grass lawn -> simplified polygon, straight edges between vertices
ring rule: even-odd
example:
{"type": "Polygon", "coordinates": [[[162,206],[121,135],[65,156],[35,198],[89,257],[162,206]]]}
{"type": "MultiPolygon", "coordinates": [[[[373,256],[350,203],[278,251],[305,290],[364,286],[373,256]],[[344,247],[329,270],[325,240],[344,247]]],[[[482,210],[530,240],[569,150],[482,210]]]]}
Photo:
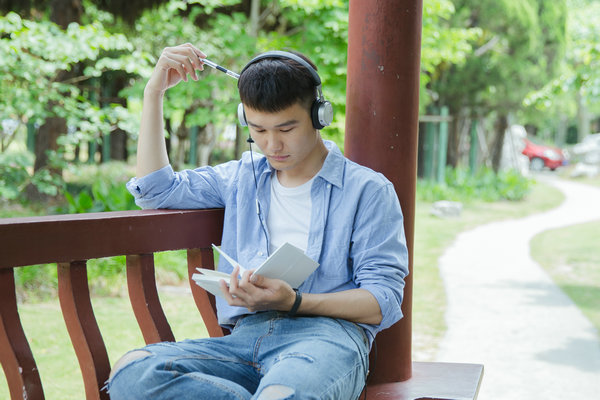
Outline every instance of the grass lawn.
{"type": "MultiPolygon", "coordinates": [[[[598,241],[600,229],[600,221],[586,223],[539,233],[531,242],[532,257],[543,267],[557,284],[575,303],[579,307],[600,333],[600,247],[598,247],[598,241]],[[544,250],[549,248],[553,249],[552,254],[544,250]]],[[[600,176],[575,179],[573,181],[600,187],[600,176]]]]}
{"type": "MultiPolygon", "coordinates": [[[[47,301],[19,304],[20,316],[39,370],[47,400],[80,400],[85,398],[85,394],[79,366],[67,332],[57,299],[47,301]]],[[[99,297],[92,300],[97,321],[104,339],[111,364],[127,351],[145,345],[127,297],[99,297]]],[[[178,340],[208,336],[202,320],[190,294],[177,294],[162,291],[160,296],[164,311],[170,323],[176,339],[178,340]]],[[[0,399],[10,399],[6,381],[3,373],[0,373],[0,399]]]]}
{"type": "Polygon", "coordinates": [[[535,236],[531,242],[531,249],[532,257],[545,269],[555,282],[574,302],[582,311],[600,333],[600,249],[598,243],[600,228],[600,221],[595,221],[547,231],[535,236]],[[547,249],[552,249],[551,253],[547,249]]]}
{"type": "MultiPolygon", "coordinates": [[[[577,182],[594,186],[600,187],[600,175],[596,175],[598,176],[589,177],[585,177],[573,178],[572,181],[577,182]]],[[[564,179],[569,179],[570,174],[573,170],[574,166],[571,166],[566,168],[559,172],[559,175],[564,179]]]]}

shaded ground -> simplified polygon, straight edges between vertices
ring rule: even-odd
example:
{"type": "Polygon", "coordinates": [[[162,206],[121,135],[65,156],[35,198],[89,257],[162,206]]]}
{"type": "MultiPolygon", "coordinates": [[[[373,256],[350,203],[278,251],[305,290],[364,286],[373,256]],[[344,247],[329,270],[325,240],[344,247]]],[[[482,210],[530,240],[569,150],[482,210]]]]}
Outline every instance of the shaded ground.
{"type": "MultiPolygon", "coordinates": [[[[556,209],[521,219],[491,223],[460,234],[440,259],[440,269],[448,297],[447,320],[448,329],[436,358],[441,361],[483,363],[485,371],[479,399],[559,399],[596,398],[600,392],[600,339],[596,330],[569,298],[555,285],[543,269],[530,258],[529,242],[534,235],[545,230],[600,219],[600,189],[576,183],[552,179],[547,182],[554,185],[566,195],[566,201],[556,209]]],[[[598,281],[588,285],[600,285],[598,281]]]]}

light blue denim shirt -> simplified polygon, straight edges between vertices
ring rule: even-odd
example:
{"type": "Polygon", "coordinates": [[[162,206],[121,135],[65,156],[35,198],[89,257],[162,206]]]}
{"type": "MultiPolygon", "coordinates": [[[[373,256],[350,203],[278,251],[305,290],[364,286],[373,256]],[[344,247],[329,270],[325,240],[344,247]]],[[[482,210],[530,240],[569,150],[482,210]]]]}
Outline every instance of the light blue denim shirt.
{"type": "MultiPolygon", "coordinates": [[[[322,168],[315,179],[311,191],[312,209],[308,242],[306,254],[321,265],[298,289],[305,293],[328,293],[357,288],[368,290],[378,301],[383,318],[379,325],[362,325],[370,334],[371,342],[377,332],[390,326],[402,317],[401,306],[403,297],[404,279],[408,273],[408,257],[401,208],[393,186],[384,176],[345,158],[333,142],[324,141],[329,151],[322,168]]],[[[273,170],[264,156],[253,153],[258,190],[255,186],[250,154],[246,151],[240,160],[232,161],[213,167],[205,167],[177,172],[167,166],[142,178],[133,178],[127,184],[129,191],[135,196],[137,205],[145,209],[167,208],[177,209],[225,208],[222,248],[248,270],[258,267],[268,256],[268,234],[266,223],[270,200],[270,180],[273,170]],[[260,206],[260,214],[257,213],[256,198],[260,206]]],[[[223,299],[217,298],[218,321],[223,326],[233,326],[239,317],[250,312],[245,308],[229,306],[223,299]]],[[[222,259],[217,269],[229,273],[233,268],[222,259]]]]}

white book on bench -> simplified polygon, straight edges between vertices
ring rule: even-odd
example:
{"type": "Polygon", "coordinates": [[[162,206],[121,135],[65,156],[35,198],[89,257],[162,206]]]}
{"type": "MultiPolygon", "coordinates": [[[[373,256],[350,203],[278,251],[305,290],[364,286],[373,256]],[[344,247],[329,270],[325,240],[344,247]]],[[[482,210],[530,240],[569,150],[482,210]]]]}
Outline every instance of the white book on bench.
{"type": "MultiPolygon", "coordinates": [[[[287,242],[286,242],[267,258],[253,273],[269,278],[276,279],[280,279],[286,282],[293,288],[297,288],[315,271],[319,264],[306,255],[301,249],[287,242]]],[[[192,275],[192,278],[197,285],[216,296],[223,297],[219,283],[222,279],[229,285],[230,274],[203,268],[196,268],[199,272],[192,275]]],[[[213,244],[213,248],[222,256],[234,267],[240,265],[240,276],[247,270],[218,247],[213,244]]]]}

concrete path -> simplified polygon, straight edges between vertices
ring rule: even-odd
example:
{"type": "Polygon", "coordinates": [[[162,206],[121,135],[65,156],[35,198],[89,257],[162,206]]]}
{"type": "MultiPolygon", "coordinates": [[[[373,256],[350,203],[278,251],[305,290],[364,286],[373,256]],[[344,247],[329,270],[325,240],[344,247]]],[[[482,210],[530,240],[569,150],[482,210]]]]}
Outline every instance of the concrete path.
{"type": "MultiPolygon", "coordinates": [[[[448,297],[447,323],[448,329],[437,356],[437,361],[483,363],[485,370],[479,400],[558,399],[600,399],[600,335],[574,304],[551,280],[542,268],[529,255],[529,241],[536,234],[549,229],[600,219],[600,189],[580,184],[553,179],[548,181],[566,194],[566,201],[556,209],[521,219],[488,224],[461,234],[440,259],[440,266],[448,297]]],[[[589,282],[597,286],[600,282],[589,282]]]]}

